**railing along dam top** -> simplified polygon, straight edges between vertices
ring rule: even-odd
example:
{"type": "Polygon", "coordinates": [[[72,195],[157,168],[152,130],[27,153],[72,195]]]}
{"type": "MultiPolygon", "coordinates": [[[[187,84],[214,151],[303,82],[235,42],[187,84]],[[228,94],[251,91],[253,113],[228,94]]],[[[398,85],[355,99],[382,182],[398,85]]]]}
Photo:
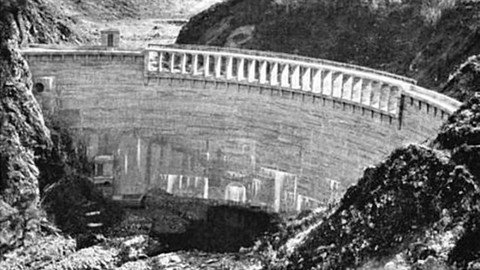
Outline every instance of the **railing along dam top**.
{"type": "Polygon", "coordinates": [[[46,57],[51,60],[55,57],[60,57],[66,61],[64,57],[71,55],[75,61],[82,59],[86,61],[92,59],[112,61],[118,57],[143,57],[145,65],[144,70],[147,77],[175,78],[221,82],[265,88],[278,89],[316,96],[355,105],[395,118],[400,116],[400,100],[402,96],[408,97],[425,103],[447,114],[453,113],[460,105],[459,101],[433,91],[417,86],[415,80],[393,74],[364,67],[338,62],[280,53],[195,45],[150,45],[146,50],[109,50],[94,47],[64,48],[51,47],[28,48],[21,51],[28,59],[34,60],[30,57],[46,57]]]}
{"type": "Polygon", "coordinates": [[[226,48],[191,45],[151,45],[146,49],[145,66],[147,77],[163,76],[168,77],[180,77],[189,79],[206,80],[251,85],[259,87],[283,89],[340,101],[372,110],[391,117],[398,118],[400,114],[400,99],[403,94],[430,104],[444,112],[450,115],[460,105],[458,101],[417,86],[415,80],[393,74],[359,66],[324,60],[286,54],[226,48]]]}

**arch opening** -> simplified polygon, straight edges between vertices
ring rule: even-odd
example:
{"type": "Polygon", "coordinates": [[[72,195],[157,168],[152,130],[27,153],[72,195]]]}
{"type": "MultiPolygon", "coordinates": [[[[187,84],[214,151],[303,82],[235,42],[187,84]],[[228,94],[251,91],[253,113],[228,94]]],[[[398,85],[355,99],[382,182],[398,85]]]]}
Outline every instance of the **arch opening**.
{"type": "Polygon", "coordinates": [[[45,87],[43,83],[37,82],[39,83],[35,83],[33,87],[34,94],[35,93],[41,93],[45,91],[45,87]]]}

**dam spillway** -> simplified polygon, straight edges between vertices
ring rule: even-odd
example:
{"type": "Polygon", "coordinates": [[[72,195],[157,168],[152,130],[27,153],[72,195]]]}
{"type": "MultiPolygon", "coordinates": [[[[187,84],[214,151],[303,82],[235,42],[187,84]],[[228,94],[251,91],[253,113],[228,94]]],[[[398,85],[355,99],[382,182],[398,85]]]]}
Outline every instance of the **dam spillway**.
{"type": "Polygon", "coordinates": [[[365,167],[379,162],[395,148],[410,143],[422,142],[434,135],[444,120],[461,104],[457,101],[418,86],[411,79],[367,68],[324,60],[277,53],[188,45],[166,46],[152,45],[142,51],[62,49],[24,49],[23,54],[30,66],[38,99],[45,113],[60,118],[87,147],[88,157],[96,164],[95,177],[109,179],[113,196],[126,196],[144,193],[153,188],[161,188],[180,196],[232,201],[268,207],[275,211],[296,211],[326,204],[337,199],[342,190],[357,181],[365,167]]]}

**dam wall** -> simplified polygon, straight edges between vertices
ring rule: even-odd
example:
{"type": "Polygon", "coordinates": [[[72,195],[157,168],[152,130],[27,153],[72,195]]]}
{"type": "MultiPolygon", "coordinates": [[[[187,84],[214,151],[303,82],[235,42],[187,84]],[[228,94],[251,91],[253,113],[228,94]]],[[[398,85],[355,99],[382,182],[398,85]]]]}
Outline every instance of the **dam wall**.
{"type": "Polygon", "coordinates": [[[366,68],[335,62],[274,53],[196,46],[151,46],[142,51],[28,49],[23,51],[33,75],[36,95],[45,113],[58,117],[68,125],[79,139],[86,143],[89,157],[96,162],[95,177],[109,179],[104,185],[111,185],[112,196],[125,196],[144,193],[156,186],[176,195],[218,200],[222,199],[267,207],[277,211],[295,211],[335,202],[347,187],[355,183],[365,167],[379,162],[394,149],[405,144],[422,142],[434,136],[444,120],[461,104],[442,95],[417,86],[413,80],[366,68]]]}

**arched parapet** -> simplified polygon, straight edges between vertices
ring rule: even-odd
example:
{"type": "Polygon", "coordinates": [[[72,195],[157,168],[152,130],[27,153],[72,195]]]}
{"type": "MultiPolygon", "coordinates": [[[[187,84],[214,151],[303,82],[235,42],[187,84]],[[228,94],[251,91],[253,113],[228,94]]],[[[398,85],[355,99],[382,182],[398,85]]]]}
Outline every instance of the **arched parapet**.
{"type": "Polygon", "coordinates": [[[361,107],[394,118],[398,118],[400,114],[400,98],[404,90],[410,88],[414,81],[410,79],[387,73],[357,66],[322,60],[282,54],[266,53],[255,51],[195,46],[150,46],[145,52],[145,76],[149,78],[162,77],[221,82],[265,88],[273,88],[311,95],[361,107]]]}
{"type": "Polygon", "coordinates": [[[442,116],[450,114],[459,107],[460,102],[436,92],[417,86],[415,80],[397,75],[360,66],[332,61],[279,53],[229,48],[193,45],[151,45],[143,51],[135,50],[104,50],[97,48],[74,48],[62,49],[46,47],[23,49],[22,53],[29,62],[78,62],[93,66],[97,63],[103,65],[116,62],[144,65],[146,79],[158,77],[174,79],[176,78],[220,82],[266,88],[273,88],[320,97],[359,107],[393,118],[401,118],[402,102],[416,103],[419,108],[424,107],[442,116]]]}
{"type": "Polygon", "coordinates": [[[360,66],[320,59],[316,59],[288,54],[229,48],[193,45],[150,45],[145,51],[145,78],[176,78],[220,82],[231,84],[248,85],[256,87],[281,89],[298,93],[311,95],[360,107],[401,121],[403,104],[408,98],[411,103],[416,103],[420,107],[424,105],[428,112],[432,111],[441,118],[452,113],[460,106],[460,102],[436,92],[417,86],[415,80],[394,74],[360,66]]]}
{"type": "Polygon", "coordinates": [[[439,113],[443,115],[450,115],[458,109],[461,104],[459,101],[434,91],[415,85],[411,85],[404,93],[405,98],[410,99],[410,103],[416,103],[419,108],[426,107],[427,111],[431,110],[435,113],[439,113]]]}
{"type": "Polygon", "coordinates": [[[167,45],[149,44],[148,49],[163,48],[170,48],[186,50],[206,51],[221,52],[241,54],[246,54],[254,56],[278,58],[293,60],[312,63],[323,64],[330,66],[341,67],[385,76],[397,79],[398,80],[414,84],[417,82],[414,79],[370,68],[351,64],[334,61],[330,60],[307,57],[303,56],[284,53],[241,49],[235,48],[220,47],[200,45],[192,45],[186,44],[176,45],[178,44],[171,45],[167,45]]]}

